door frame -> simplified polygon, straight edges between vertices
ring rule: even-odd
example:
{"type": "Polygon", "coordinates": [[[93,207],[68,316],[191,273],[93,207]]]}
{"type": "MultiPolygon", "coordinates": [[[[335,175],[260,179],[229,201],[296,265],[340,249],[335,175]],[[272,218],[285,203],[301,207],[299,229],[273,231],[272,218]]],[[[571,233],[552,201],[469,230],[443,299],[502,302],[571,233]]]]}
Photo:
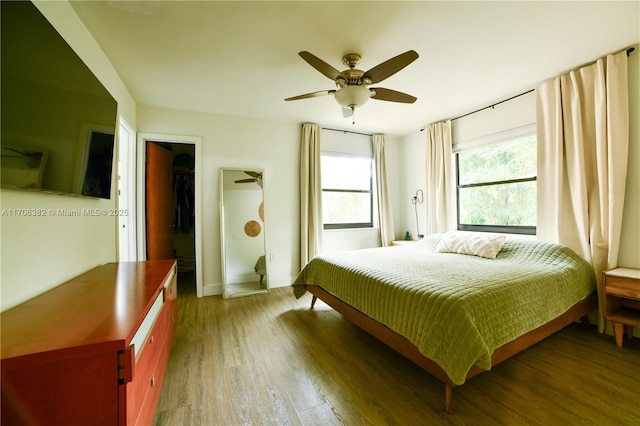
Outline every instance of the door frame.
{"type": "Polygon", "coordinates": [[[117,188],[117,203],[120,214],[118,214],[118,261],[122,262],[127,261],[137,261],[137,233],[136,229],[137,213],[136,188],[136,132],[121,115],[119,117],[118,137],[117,188]],[[127,214],[122,214],[123,210],[127,214]]]}
{"type": "Polygon", "coordinates": [[[140,194],[137,199],[138,205],[137,204],[138,258],[142,260],[146,260],[146,166],[146,145],[147,141],[181,144],[190,144],[194,145],[195,151],[195,170],[194,177],[195,189],[194,212],[196,272],[196,290],[198,298],[203,296],[202,264],[202,163],[202,141],[200,137],[193,136],[144,133],[138,133],[138,160],[137,193],[140,194]]]}

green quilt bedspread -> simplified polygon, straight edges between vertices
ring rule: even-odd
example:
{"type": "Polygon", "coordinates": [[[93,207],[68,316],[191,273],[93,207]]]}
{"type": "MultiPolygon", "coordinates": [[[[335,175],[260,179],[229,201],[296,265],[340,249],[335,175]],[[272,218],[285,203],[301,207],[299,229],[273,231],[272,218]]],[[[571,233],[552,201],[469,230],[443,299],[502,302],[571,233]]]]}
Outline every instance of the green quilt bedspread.
{"type": "Polygon", "coordinates": [[[432,235],[419,242],[403,246],[346,251],[320,255],[312,259],[296,279],[293,286],[295,296],[299,298],[305,293],[303,284],[317,285],[411,341],[422,353],[440,366],[455,384],[463,384],[468,371],[475,364],[484,369],[490,369],[492,352],[504,344],[566,312],[569,308],[595,291],[595,277],[592,267],[583,258],[564,246],[535,240],[507,239],[495,260],[468,255],[434,252],[441,235],[432,235]]]}

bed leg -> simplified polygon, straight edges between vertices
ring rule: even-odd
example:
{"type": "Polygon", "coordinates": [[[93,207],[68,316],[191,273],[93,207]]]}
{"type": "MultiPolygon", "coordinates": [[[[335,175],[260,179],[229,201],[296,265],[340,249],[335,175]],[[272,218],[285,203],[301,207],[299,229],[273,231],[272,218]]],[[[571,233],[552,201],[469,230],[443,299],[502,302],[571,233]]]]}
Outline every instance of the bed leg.
{"type": "Polygon", "coordinates": [[[312,297],[311,306],[311,308],[313,308],[317,300],[317,298],[314,294],[312,297]]]}
{"type": "Polygon", "coordinates": [[[446,413],[450,414],[453,413],[452,406],[452,386],[448,384],[445,384],[445,409],[446,413]]]}
{"type": "Polygon", "coordinates": [[[585,315],[581,317],[581,321],[583,325],[585,328],[589,328],[591,324],[590,323],[588,316],[589,315],[585,315]]]}

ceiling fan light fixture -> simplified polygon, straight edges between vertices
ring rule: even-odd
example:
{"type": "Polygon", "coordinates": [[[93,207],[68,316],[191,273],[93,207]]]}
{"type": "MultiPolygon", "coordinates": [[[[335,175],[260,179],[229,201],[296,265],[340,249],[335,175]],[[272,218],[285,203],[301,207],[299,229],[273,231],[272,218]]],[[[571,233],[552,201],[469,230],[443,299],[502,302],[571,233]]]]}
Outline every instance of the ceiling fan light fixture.
{"type": "Polygon", "coordinates": [[[371,96],[371,91],[367,87],[363,86],[347,86],[342,88],[335,92],[334,96],[336,100],[341,106],[353,109],[364,105],[371,96]]]}

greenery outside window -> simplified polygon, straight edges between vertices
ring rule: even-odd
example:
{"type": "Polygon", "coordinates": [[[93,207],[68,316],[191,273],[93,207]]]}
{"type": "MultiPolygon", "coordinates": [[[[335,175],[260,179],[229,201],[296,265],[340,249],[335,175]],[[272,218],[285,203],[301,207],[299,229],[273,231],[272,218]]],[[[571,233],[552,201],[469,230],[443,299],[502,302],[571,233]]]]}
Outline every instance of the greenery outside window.
{"type": "Polygon", "coordinates": [[[456,153],[458,230],[510,233],[535,235],[536,231],[537,173],[537,145],[535,133],[516,137],[501,142],[460,151],[456,153]]]}
{"type": "Polygon", "coordinates": [[[334,153],[323,153],[321,157],[322,197],[323,217],[324,229],[340,229],[373,227],[373,164],[371,157],[334,153]]]}

